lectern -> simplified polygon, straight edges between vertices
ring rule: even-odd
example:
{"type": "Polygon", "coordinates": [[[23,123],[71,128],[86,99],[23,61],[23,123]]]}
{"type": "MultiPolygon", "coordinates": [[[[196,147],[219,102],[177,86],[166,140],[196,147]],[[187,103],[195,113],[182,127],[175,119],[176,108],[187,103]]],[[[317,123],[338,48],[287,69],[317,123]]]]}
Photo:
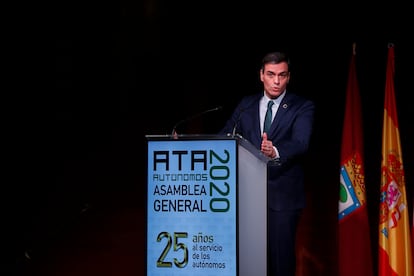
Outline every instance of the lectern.
{"type": "Polygon", "coordinates": [[[266,276],[267,272],[267,167],[270,160],[245,139],[241,136],[199,135],[147,135],[148,150],[147,201],[147,263],[146,272],[147,276],[160,275],[191,275],[266,276]]]}

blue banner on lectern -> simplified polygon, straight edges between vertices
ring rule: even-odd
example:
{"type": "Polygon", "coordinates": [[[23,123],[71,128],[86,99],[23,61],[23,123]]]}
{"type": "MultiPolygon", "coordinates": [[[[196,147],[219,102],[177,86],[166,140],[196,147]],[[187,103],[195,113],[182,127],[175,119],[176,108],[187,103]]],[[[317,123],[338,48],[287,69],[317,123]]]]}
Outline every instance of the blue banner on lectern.
{"type": "Polygon", "coordinates": [[[236,187],[237,179],[237,141],[232,139],[214,140],[184,140],[148,141],[148,185],[147,226],[147,275],[153,276],[160,275],[192,275],[215,275],[237,275],[237,195],[236,187]]]}

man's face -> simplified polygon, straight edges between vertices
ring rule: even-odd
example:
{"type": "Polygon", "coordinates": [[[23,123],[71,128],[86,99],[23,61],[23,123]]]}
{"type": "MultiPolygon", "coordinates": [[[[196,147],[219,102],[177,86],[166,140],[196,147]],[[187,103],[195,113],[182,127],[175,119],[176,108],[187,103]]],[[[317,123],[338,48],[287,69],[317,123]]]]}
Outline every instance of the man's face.
{"type": "Polygon", "coordinates": [[[288,70],[288,64],[285,62],[277,64],[266,64],[263,71],[260,71],[260,78],[263,83],[265,92],[269,98],[276,98],[282,94],[286,88],[290,78],[290,74],[288,70]]]}

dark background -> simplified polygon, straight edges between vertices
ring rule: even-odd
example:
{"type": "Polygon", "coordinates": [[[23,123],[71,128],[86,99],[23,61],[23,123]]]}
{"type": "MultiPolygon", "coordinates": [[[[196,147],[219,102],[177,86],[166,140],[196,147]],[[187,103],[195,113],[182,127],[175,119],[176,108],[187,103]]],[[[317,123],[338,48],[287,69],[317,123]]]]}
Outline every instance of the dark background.
{"type": "MultiPolygon", "coordinates": [[[[84,209],[146,209],[146,134],[170,134],[175,123],[203,111],[221,105],[223,109],[181,124],[178,130],[182,133],[213,133],[220,128],[242,96],[261,91],[258,72],[261,57],[270,50],[286,50],[291,54],[292,70],[290,89],[315,101],[317,107],[314,138],[307,169],[308,204],[299,233],[300,256],[309,263],[308,273],[319,271],[319,275],[336,275],[336,238],[340,148],[346,86],[353,41],[357,46],[357,71],[363,110],[366,183],[374,259],[376,259],[382,128],[387,51],[388,42],[395,44],[396,80],[395,87],[408,200],[412,211],[414,159],[412,91],[413,55],[407,8],[388,4],[363,7],[357,3],[329,3],[307,2],[300,4],[282,1],[227,2],[171,1],[154,0],[124,1],[108,3],[60,3],[56,11],[55,46],[56,72],[52,106],[55,110],[51,135],[46,141],[52,152],[47,167],[37,171],[38,185],[28,181],[19,188],[19,198],[16,209],[14,255],[19,266],[27,261],[22,252],[29,252],[32,262],[38,255],[46,256],[50,247],[70,233],[84,209]],[[49,184],[39,171],[53,177],[49,184]]],[[[36,163],[31,167],[40,168],[44,164],[28,158],[36,163]]],[[[139,250],[145,251],[145,242],[141,240],[139,250]]]]}

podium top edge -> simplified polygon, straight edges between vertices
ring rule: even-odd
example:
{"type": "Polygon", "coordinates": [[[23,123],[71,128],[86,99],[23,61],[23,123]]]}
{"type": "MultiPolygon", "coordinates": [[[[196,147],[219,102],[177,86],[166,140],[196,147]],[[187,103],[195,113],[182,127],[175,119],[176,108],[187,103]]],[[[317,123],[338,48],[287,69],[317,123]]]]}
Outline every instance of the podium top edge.
{"type": "Polygon", "coordinates": [[[163,135],[145,135],[148,141],[149,140],[170,140],[168,139],[175,140],[221,140],[238,139],[239,137],[228,135],[208,134],[188,134],[170,135],[167,134],[163,135]]]}

